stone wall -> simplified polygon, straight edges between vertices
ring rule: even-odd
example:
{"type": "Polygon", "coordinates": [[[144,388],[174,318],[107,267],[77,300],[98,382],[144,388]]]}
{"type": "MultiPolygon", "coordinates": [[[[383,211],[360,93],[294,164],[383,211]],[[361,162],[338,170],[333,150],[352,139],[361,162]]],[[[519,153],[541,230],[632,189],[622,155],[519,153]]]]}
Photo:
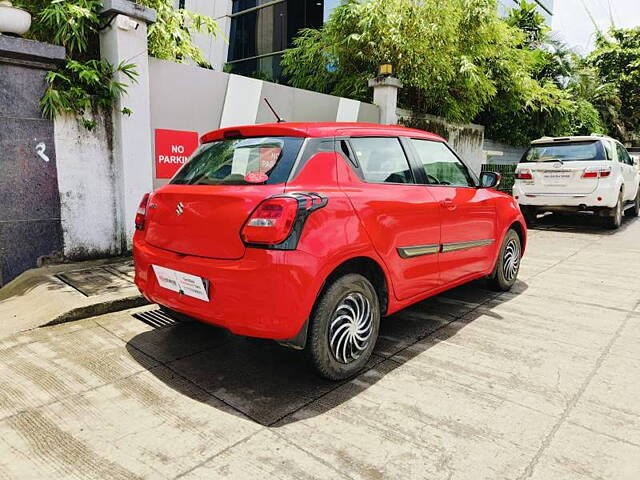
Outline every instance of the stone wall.
{"type": "Polygon", "coordinates": [[[45,74],[64,58],[64,48],[4,35],[0,35],[0,172],[0,281],[0,285],[5,284],[27,269],[38,266],[44,259],[61,256],[62,250],[62,240],[56,154],[53,122],[42,118],[39,102],[46,89],[45,74]]]}

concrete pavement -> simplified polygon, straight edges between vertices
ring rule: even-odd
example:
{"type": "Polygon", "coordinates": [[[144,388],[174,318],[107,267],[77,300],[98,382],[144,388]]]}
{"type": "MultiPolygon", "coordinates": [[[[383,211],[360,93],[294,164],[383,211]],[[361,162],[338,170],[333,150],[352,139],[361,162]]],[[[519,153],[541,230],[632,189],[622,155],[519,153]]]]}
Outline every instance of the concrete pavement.
{"type": "Polygon", "coordinates": [[[65,322],[142,305],[147,303],[140,294],[133,282],[133,264],[130,257],[65,264],[55,264],[27,271],[0,289],[0,337],[42,326],[65,322]]]}
{"type": "Polygon", "coordinates": [[[155,328],[130,315],[155,309],[150,306],[26,332],[0,339],[0,478],[179,478],[532,479],[640,479],[640,244],[640,221],[627,221],[619,232],[603,231],[584,220],[558,224],[554,216],[532,232],[520,279],[513,292],[499,295],[484,289],[481,283],[468,285],[421,303],[386,320],[368,370],[352,381],[336,384],[314,377],[303,362],[300,352],[284,349],[271,342],[240,338],[198,323],[156,324],[155,328]]]}

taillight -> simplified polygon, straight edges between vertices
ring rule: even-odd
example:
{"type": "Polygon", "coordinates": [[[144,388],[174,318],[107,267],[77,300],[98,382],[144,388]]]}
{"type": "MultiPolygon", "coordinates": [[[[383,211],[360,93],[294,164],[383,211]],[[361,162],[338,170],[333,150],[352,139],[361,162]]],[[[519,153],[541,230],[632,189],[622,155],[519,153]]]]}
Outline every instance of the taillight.
{"type": "Polygon", "coordinates": [[[528,170],[523,170],[525,171],[520,171],[515,173],[515,179],[522,180],[532,180],[533,178],[532,173],[528,170]]]}
{"type": "Polygon", "coordinates": [[[148,192],[143,197],[139,205],[138,209],[136,213],[135,222],[135,228],[138,230],[142,230],[144,229],[147,210],[147,206],[149,201],[150,195],[148,192]]]}
{"type": "Polygon", "coordinates": [[[262,202],[251,215],[248,219],[242,231],[242,238],[247,243],[265,244],[268,245],[281,243],[287,238],[293,227],[296,217],[298,209],[298,202],[295,198],[289,197],[280,197],[268,199],[262,202]]]}
{"type": "Polygon", "coordinates": [[[246,221],[241,231],[242,240],[248,245],[268,246],[270,248],[290,250],[296,248],[302,228],[307,217],[314,211],[325,206],[328,202],[327,198],[316,193],[300,192],[287,193],[265,199],[253,212],[246,221]]]}
{"type": "Polygon", "coordinates": [[[611,173],[611,167],[595,167],[593,168],[589,168],[584,171],[582,178],[601,178],[608,177],[611,173]]]}

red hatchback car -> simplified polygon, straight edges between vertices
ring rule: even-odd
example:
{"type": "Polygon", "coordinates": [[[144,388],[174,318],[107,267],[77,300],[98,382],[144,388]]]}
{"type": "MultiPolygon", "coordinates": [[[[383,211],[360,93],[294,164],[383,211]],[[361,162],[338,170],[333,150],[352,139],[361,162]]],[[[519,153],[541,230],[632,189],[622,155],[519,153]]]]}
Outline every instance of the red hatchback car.
{"type": "Polygon", "coordinates": [[[135,282],[147,299],[167,309],[227,329],[236,334],[272,339],[292,348],[304,349],[321,375],[331,379],[344,379],[357,373],[369,359],[376,342],[381,318],[432,295],[485,276],[496,289],[509,290],[516,280],[526,240],[526,226],[517,203],[511,197],[494,190],[500,175],[486,171],[478,180],[441,137],[423,131],[393,126],[339,123],[282,123],[219,129],[203,136],[200,147],[167,185],[144,197],[137,214],[134,240],[135,282]]]}

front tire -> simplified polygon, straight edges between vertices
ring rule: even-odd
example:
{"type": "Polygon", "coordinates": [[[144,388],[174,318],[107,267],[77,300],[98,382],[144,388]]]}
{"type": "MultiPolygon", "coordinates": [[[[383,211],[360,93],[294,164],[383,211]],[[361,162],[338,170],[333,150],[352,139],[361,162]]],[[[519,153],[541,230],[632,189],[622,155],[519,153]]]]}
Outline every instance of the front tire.
{"type": "Polygon", "coordinates": [[[629,217],[638,217],[640,214],[640,187],[639,185],[638,190],[636,196],[634,200],[633,206],[628,209],[625,211],[625,215],[629,217]]]}
{"type": "Polygon", "coordinates": [[[519,272],[522,249],[520,238],[515,230],[509,229],[504,238],[499,254],[494,271],[488,279],[489,287],[497,291],[509,291],[515,283],[519,272]]]}
{"type": "Polygon", "coordinates": [[[313,311],[310,321],[310,328],[306,352],[313,366],[321,376],[331,380],[342,380],[352,377],[362,370],[372,354],[378,335],[381,315],[379,299],[373,286],[367,278],[358,274],[347,274],[333,281],[324,291],[313,311]]]}

